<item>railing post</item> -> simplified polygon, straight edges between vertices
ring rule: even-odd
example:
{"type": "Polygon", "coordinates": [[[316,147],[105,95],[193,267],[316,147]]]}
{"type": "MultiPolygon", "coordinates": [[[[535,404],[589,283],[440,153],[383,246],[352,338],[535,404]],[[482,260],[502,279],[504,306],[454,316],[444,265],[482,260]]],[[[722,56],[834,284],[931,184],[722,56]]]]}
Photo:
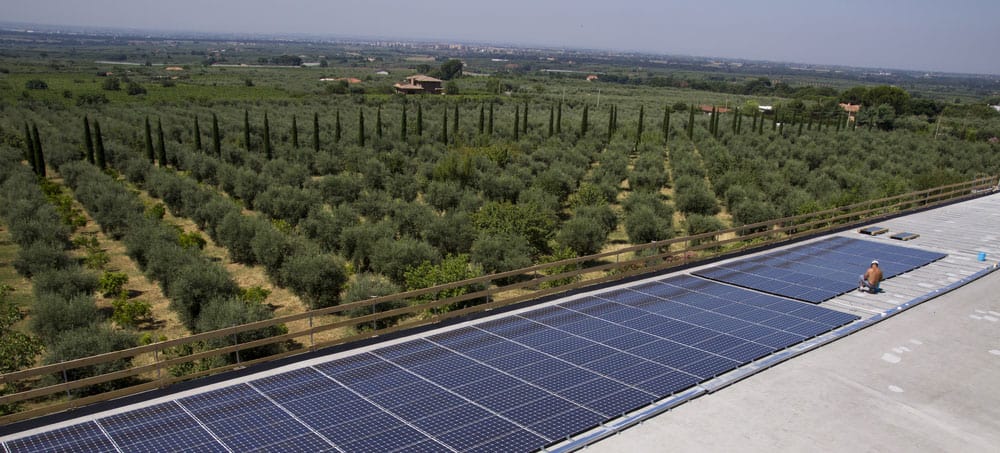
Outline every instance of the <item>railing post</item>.
{"type": "Polygon", "coordinates": [[[314,335],[313,326],[314,328],[313,321],[313,316],[312,311],[310,311],[309,318],[309,332],[310,350],[314,350],[315,346],[314,335]]]}

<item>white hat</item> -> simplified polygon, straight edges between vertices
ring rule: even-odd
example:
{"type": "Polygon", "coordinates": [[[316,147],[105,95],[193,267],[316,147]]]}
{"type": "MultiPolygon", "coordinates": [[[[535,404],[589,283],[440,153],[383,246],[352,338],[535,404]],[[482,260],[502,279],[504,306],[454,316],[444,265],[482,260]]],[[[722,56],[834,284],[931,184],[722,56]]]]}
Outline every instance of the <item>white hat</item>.
{"type": "Polygon", "coordinates": [[[878,260],[872,260],[871,264],[874,265],[879,265],[879,264],[878,260]]]}

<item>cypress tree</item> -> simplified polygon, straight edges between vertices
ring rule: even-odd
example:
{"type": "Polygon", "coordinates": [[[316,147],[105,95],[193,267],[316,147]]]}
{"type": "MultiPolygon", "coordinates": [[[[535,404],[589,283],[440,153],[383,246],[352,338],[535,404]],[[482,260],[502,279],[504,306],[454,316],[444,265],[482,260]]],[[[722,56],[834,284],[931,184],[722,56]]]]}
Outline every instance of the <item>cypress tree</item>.
{"type": "Polygon", "coordinates": [[[843,120],[842,122],[842,117],[841,115],[837,115],[836,122],[836,132],[840,132],[843,120]]]}
{"type": "Polygon", "coordinates": [[[561,100],[558,104],[556,112],[556,123],[555,128],[556,134],[562,134],[561,127],[562,108],[562,104],[561,100]]]}
{"type": "Polygon", "coordinates": [[[522,133],[527,134],[528,128],[528,122],[529,102],[525,101],[523,112],[522,125],[522,133]]]}
{"type": "Polygon", "coordinates": [[[84,137],[86,157],[88,163],[94,164],[94,146],[91,132],[89,124],[89,119],[85,114],[84,121],[84,137]]]}
{"type": "Polygon", "coordinates": [[[442,143],[446,144],[448,141],[448,135],[447,124],[448,120],[447,109],[446,105],[442,110],[443,118],[442,116],[441,134],[439,138],[442,143]]]}
{"type": "Polygon", "coordinates": [[[244,121],[244,146],[246,151],[250,151],[250,127],[248,110],[245,110],[244,121]]]}
{"type": "MultiPolygon", "coordinates": [[[[213,113],[212,118],[212,126],[213,146],[213,150],[216,156],[221,157],[221,138],[218,123],[217,117],[215,113],[213,113]]],[[[148,123],[148,117],[147,119],[147,125],[148,123]]]]}
{"type": "MultiPolygon", "coordinates": [[[[197,116],[195,116],[194,121],[194,129],[195,149],[200,152],[203,151],[200,129],[199,121],[197,116]]],[[[294,123],[294,116],[293,121],[294,123]]]]}
{"type": "Polygon", "coordinates": [[[643,132],[644,124],[644,106],[640,104],[640,109],[636,134],[636,147],[641,143],[641,139],[643,132]]]}
{"type": "Polygon", "coordinates": [[[358,125],[358,144],[361,148],[365,146],[365,128],[364,121],[363,108],[359,108],[358,125]]]}
{"type": "MultiPolygon", "coordinates": [[[[803,127],[803,122],[798,122],[798,128],[797,135],[800,136],[802,135],[803,127]]],[[[810,127],[811,125],[811,120],[810,122],[810,127]]]]}
{"type": "Polygon", "coordinates": [[[618,115],[617,105],[613,104],[612,106],[611,119],[610,118],[611,129],[613,132],[617,132],[617,113],[618,115]]]}
{"type": "Polygon", "coordinates": [[[145,119],[145,136],[146,152],[147,158],[151,164],[155,163],[155,152],[153,144],[150,122],[149,122],[148,115],[145,119]]]}
{"type": "Polygon", "coordinates": [[[689,120],[687,126],[687,134],[689,139],[693,139],[694,122],[695,114],[695,109],[694,105],[691,105],[689,113],[689,120]]]}
{"type": "Polygon", "coordinates": [[[807,130],[811,131],[813,126],[813,120],[812,116],[810,116],[808,124],[807,130]]]}
{"type": "Polygon", "coordinates": [[[548,124],[548,137],[552,137],[554,133],[554,106],[550,104],[550,112],[548,124]]]}
{"type": "Polygon", "coordinates": [[[297,123],[297,119],[294,114],[292,117],[292,145],[294,149],[299,149],[299,141],[297,123]]]}
{"type": "Polygon", "coordinates": [[[377,105],[376,127],[376,133],[377,137],[381,139],[382,137],[382,128],[381,109],[381,105],[377,105]]]}
{"type": "Polygon", "coordinates": [[[519,106],[515,106],[514,126],[513,130],[514,134],[514,139],[515,141],[519,140],[519,135],[520,127],[519,120],[520,122],[519,115],[520,115],[519,110],[519,106]]]}
{"type": "Polygon", "coordinates": [[[778,122],[778,112],[776,108],[772,119],[772,131],[776,131],[777,130],[778,122]]]}
{"type": "Polygon", "coordinates": [[[418,103],[417,120],[417,133],[418,137],[422,137],[423,133],[423,123],[422,104],[418,103]]]}
{"type": "Polygon", "coordinates": [[[37,174],[37,165],[35,159],[35,149],[31,131],[29,124],[25,120],[24,125],[24,144],[25,142],[24,156],[25,160],[29,163],[32,168],[32,171],[37,174]]]}
{"type": "Polygon", "coordinates": [[[667,142],[669,135],[670,107],[669,105],[665,105],[662,123],[661,122],[663,140],[667,142]]]}
{"type": "Polygon", "coordinates": [[[313,146],[314,152],[319,152],[320,150],[319,124],[318,113],[314,112],[313,121],[313,146]]]}
{"type": "Polygon", "coordinates": [[[34,159],[36,166],[36,174],[42,177],[46,177],[46,167],[41,143],[37,125],[33,123],[32,126],[32,134],[34,149],[34,159]]]}
{"type": "Polygon", "coordinates": [[[485,117],[484,106],[481,102],[480,106],[479,113],[478,131],[481,136],[484,133],[485,129],[485,117]]]}
{"type": "Polygon", "coordinates": [[[400,129],[400,140],[405,142],[407,135],[407,116],[406,105],[405,102],[402,106],[401,120],[400,129]]]}
{"type": "Polygon", "coordinates": [[[459,114],[459,106],[456,104],[453,111],[452,136],[452,141],[457,142],[458,140],[460,123],[459,114]]]}
{"type": "Polygon", "coordinates": [[[615,106],[612,104],[609,109],[608,123],[607,128],[606,142],[611,142],[612,136],[614,130],[614,126],[613,122],[614,120],[614,116],[615,106]]]}
{"type": "Polygon", "coordinates": [[[339,143],[341,139],[342,131],[340,113],[339,109],[336,112],[334,133],[335,143],[339,143]]]}
{"type": "Polygon", "coordinates": [[[735,134],[738,135],[741,133],[742,125],[742,120],[744,115],[740,112],[738,108],[737,108],[736,112],[736,116],[735,120],[736,124],[735,130],[735,134]]]}
{"type": "Polygon", "coordinates": [[[167,157],[166,152],[164,135],[162,127],[162,122],[158,117],[158,128],[157,132],[158,136],[157,141],[158,139],[157,146],[158,158],[160,166],[163,167],[167,165],[167,157]]]}
{"type": "Polygon", "coordinates": [[[265,110],[264,116],[264,120],[263,137],[265,156],[267,160],[272,160],[273,155],[270,138],[269,125],[268,116],[265,110]]]}
{"type": "Polygon", "coordinates": [[[96,142],[96,163],[98,167],[102,170],[106,168],[106,154],[101,129],[98,121],[95,119],[94,126],[94,131],[96,142]]]}
{"type": "Polygon", "coordinates": [[[582,114],[581,118],[580,135],[581,137],[585,137],[588,131],[589,120],[588,116],[589,109],[589,105],[585,105],[582,114]]]}
{"type": "Polygon", "coordinates": [[[734,109],[734,115],[732,121],[731,127],[732,129],[732,133],[735,134],[737,133],[737,125],[739,114],[739,108],[737,107],[735,108],[734,109]]]}
{"type": "Polygon", "coordinates": [[[488,127],[488,133],[491,137],[492,136],[494,132],[494,105],[491,101],[489,110],[488,127]]]}
{"type": "Polygon", "coordinates": [[[761,112],[760,115],[757,125],[758,134],[763,134],[763,129],[765,120],[764,116],[764,112],[761,112]]]}

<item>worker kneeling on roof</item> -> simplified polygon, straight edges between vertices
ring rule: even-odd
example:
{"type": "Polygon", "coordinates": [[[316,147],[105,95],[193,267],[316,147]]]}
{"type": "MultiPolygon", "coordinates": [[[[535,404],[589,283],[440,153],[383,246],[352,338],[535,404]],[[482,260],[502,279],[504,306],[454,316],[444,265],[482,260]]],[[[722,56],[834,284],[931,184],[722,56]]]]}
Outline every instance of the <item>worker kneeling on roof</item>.
{"type": "Polygon", "coordinates": [[[865,291],[873,293],[877,293],[879,289],[879,283],[884,279],[883,274],[880,268],[877,260],[873,260],[870,266],[860,278],[859,289],[861,291],[865,291]]]}

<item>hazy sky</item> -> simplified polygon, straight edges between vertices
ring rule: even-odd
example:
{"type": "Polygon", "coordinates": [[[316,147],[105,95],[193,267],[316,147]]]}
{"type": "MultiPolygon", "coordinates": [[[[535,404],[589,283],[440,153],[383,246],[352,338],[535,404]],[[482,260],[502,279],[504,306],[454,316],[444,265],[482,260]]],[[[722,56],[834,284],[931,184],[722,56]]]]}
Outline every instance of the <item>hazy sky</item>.
{"type": "Polygon", "coordinates": [[[311,33],[344,36],[481,41],[623,50],[639,50],[648,52],[888,68],[1000,74],[1000,0],[715,0],[689,1],[667,0],[511,0],[489,1],[463,0],[112,0],[0,0],[0,20],[63,25],[111,26],[165,30],[280,33],[311,33]]]}

